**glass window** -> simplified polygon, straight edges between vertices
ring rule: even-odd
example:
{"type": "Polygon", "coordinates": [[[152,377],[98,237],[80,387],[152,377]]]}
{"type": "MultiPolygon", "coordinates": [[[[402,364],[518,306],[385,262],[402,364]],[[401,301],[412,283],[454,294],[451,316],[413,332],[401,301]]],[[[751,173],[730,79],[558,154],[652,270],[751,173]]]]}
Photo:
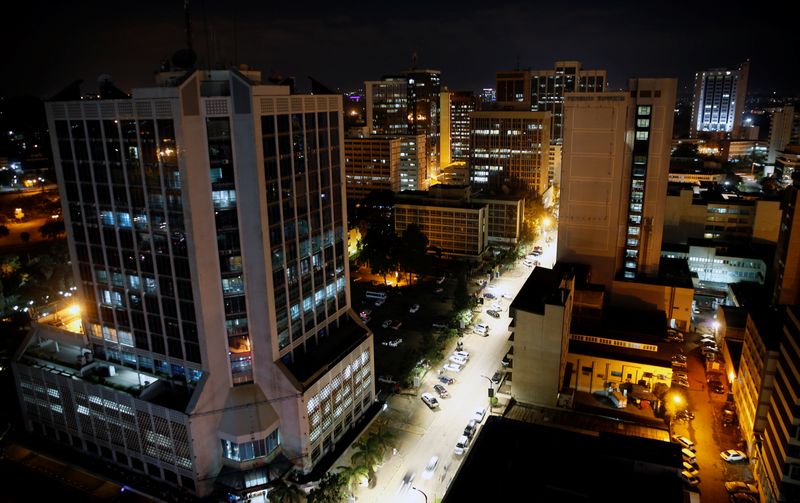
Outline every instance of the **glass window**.
{"type": "Polygon", "coordinates": [[[649,132],[647,131],[637,131],[636,134],[636,140],[648,140],[649,136],[649,132]]]}
{"type": "Polygon", "coordinates": [[[642,116],[649,116],[651,113],[651,106],[645,105],[641,106],[637,106],[637,115],[642,116]]]}

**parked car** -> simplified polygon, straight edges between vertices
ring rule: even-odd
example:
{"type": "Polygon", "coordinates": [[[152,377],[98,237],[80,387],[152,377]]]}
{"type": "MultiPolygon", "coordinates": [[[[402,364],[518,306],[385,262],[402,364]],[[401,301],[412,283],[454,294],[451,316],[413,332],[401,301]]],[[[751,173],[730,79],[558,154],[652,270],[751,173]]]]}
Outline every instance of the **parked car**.
{"type": "Polygon", "coordinates": [[[672,356],[672,361],[675,362],[684,362],[684,364],[687,360],[687,359],[686,355],[682,354],[676,354],[672,356]]]}
{"type": "Polygon", "coordinates": [[[441,287],[438,287],[433,291],[438,294],[439,293],[441,293],[445,290],[441,287]]]}
{"type": "Polygon", "coordinates": [[[443,366],[443,370],[455,372],[459,372],[462,370],[462,366],[451,362],[452,363],[448,363],[443,366]]]}
{"type": "Polygon", "coordinates": [[[683,470],[680,475],[682,480],[687,484],[692,487],[696,487],[700,482],[698,477],[685,470],[683,470]]]}
{"type": "Polygon", "coordinates": [[[398,320],[390,327],[394,330],[398,330],[400,329],[402,325],[402,321],[398,320]]]}
{"type": "Polygon", "coordinates": [[[489,330],[489,326],[485,324],[479,324],[475,325],[475,331],[479,330],[488,335],[489,330]]]}
{"type": "Polygon", "coordinates": [[[737,493],[731,493],[729,496],[729,501],[732,503],[759,503],[759,499],[758,495],[742,492],[737,493]]]}
{"type": "Polygon", "coordinates": [[[421,476],[425,479],[430,479],[433,475],[438,464],[439,460],[438,456],[432,456],[429,460],[421,476]]]}
{"type": "Polygon", "coordinates": [[[444,275],[443,274],[436,282],[437,284],[441,284],[446,280],[446,276],[444,275]]]}
{"type": "Polygon", "coordinates": [[[469,359],[470,355],[468,352],[462,350],[458,350],[453,352],[453,355],[458,356],[467,360],[469,359]]]}
{"type": "Polygon", "coordinates": [[[424,392],[421,396],[422,401],[431,409],[437,408],[439,405],[438,401],[432,394],[428,392],[424,392]]]}
{"type": "Polygon", "coordinates": [[[673,435],[672,440],[679,444],[683,447],[687,448],[695,452],[695,444],[688,438],[684,436],[678,435],[673,435]]]}
{"type": "Polygon", "coordinates": [[[696,466],[689,463],[683,460],[682,465],[683,471],[685,471],[691,474],[692,475],[696,476],[699,474],[699,470],[696,466]]]}
{"type": "Polygon", "coordinates": [[[455,380],[454,378],[447,376],[443,375],[439,375],[441,376],[438,376],[438,380],[444,384],[450,385],[454,384],[455,380]]]}
{"type": "Polygon", "coordinates": [[[438,385],[434,385],[434,390],[436,391],[440,398],[445,398],[449,397],[449,393],[446,387],[440,384],[436,384],[438,385]]]}
{"type": "Polygon", "coordinates": [[[419,310],[420,306],[419,304],[414,304],[410,307],[409,311],[411,314],[415,313],[419,310]]]}
{"type": "Polygon", "coordinates": [[[471,440],[473,437],[476,431],[477,427],[477,422],[473,419],[471,419],[468,423],[464,430],[464,436],[465,436],[471,440]]]}
{"type": "Polygon", "coordinates": [[[388,384],[397,384],[398,382],[393,376],[389,375],[383,375],[385,376],[380,376],[377,381],[383,383],[388,384]]]}
{"type": "Polygon", "coordinates": [[[491,379],[491,380],[493,383],[498,384],[501,382],[503,376],[501,372],[500,371],[496,371],[491,379]]]}
{"type": "Polygon", "coordinates": [[[382,342],[382,345],[392,347],[397,347],[403,342],[403,338],[398,338],[391,340],[382,342]]]}
{"type": "Polygon", "coordinates": [[[467,359],[454,354],[449,357],[449,361],[458,365],[462,366],[466,365],[467,361],[467,359]]]}
{"type": "Polygon", "coordinates": [[[493,303],[491,307],[491,309],[498,312],[502,312],[503,311],[503,307],[498,303],[493,303]]]}
{"type": "Polygon", "coordinates": [[[500,318],[500,314],[496,311],[492,310],[487,310],[487,314],[494,318],[498,319],[500,318]]]}
{"type": "Polygon", "coordinates": [[[374,304],[376,307],[380,307],[381,306],[385,303],[386,299],[384,298],[380,298],[382,299],[377,299],[374,304]]]}
{"type": "Polygon", "coordinates": [[[455,447],[454,452],[457,455],[463,455],[467,448],[469,444],[469,440],[467,436],[462,435],[458,440],[455,447]]]}
{"type": "Polygon", "coordinates": [[[708,382],[709,388],[714,392],[720,394],[724,394],[725,392],[725,388],[721,381],[717,379],[709,379],[708,382]]]}
{"type": "Polygon", "coordinates": [[[739,450],[729,449],[720,453],[721,458],[725,461],[731,463],[747,460],[746,454],[739,450]]]}
{"type": "Polygon", "coordinates": [[[496,297],[495,295],[490,292],[487,292],[483,294],[483,297],[487,299],[495,299],[496,297]]]}
{"type": "Polygon", "coordinates": [[[513,296],[507,293],[503,293],[501,297],[509,300],[513,300],[514,298],[513,296]]]}
{"type": "Polygon", "coordinates": [[[390,327],[392,325],[393,321],[390,319],[388,319],[383,322],[381,326],[385,329],[390,327]]]}
{"type": "Polygon", "coordinates": [[[504,367],[506,367],[511,364],[510,363],[511,361],[508,354],[506,354],[501,361],[501,365],[504,367]]]}
{"type": "Polygon", "coordinates": [[[485,416],[486,412],[486,408],[484,407],[479,407],[475,409],[474,413],[473,418],[477,423],[481,423],[485,416]]]}
{"type": "Polygon", "coordinates": [[[673,361],[672,363],[672,367],[675,368],[680,369],[684,369],[684,370],[688,368],[686,362],[678,361],[673,361]]]}
{"type": "Polygon", "coordinates": [[[534,263],[528,260],[524,260],[523,263],[526,267],[532,267],[534,263]]]}
{"type": "Polygon", "coordinates": [[[733,481],[729,482],[726,482],[725,485],[726,490],[730,493],[741,493],[758,494],[758,489],[755,484],[742,481],[733,481]]]}

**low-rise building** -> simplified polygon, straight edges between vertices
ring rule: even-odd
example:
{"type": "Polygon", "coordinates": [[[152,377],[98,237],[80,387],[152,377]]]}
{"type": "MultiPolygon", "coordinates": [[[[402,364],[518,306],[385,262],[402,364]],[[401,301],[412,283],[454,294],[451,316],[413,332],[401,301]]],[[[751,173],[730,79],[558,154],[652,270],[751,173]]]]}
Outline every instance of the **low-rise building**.
{"type": "MultiPolygon", "coordinates": [[[[767,275],[767,265],[764,257],[766,252],[758,247],[743,245],[725,244],[709,239],[698,240],[689,238],[689,244],[679,244],[665,243],[662,248],[662,257],[687,260],[688,266],[691,272],[697,275],[699,282],[728,284],[744,281],[749,281],[763,284],[767,275]]],[[[773,252],[775,247],[769,247],[773,252]]]]}
{"type": "Polygon", "coordinates": [[[373,190],[390,190],[394,192],[400,192],[400,179],[401,139],[396,137],[380,136],[365,136],[361,137],[344,137],[346,191],[348,200],[360,200],[373,190]]]}

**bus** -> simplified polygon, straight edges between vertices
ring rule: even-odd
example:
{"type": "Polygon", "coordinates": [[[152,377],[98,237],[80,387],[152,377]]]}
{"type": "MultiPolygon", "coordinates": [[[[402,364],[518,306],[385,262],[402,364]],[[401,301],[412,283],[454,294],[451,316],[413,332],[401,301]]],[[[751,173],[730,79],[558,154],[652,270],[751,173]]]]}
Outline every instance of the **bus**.
{"type": "Polygon", "coordinates": [[[368,291],[366,293],[366,298],[371,299],[383,300],[385,301],[387,297],[386,293],[384,292],[368,291]]]}

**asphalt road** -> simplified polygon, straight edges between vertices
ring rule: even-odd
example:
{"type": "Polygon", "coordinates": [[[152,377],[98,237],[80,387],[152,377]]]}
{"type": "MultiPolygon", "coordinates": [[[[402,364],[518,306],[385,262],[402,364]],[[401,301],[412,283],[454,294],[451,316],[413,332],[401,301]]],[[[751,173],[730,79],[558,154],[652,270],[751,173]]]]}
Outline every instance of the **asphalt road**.
{"type": "MultiPolygon", "coordinates": [[[[420,389],[414,394],[399,394],[389,397],[387,410],[382,413],[388,422],[388,426],[396,435],[397,455],[389,454],[377,473],[374,488],[361,487],[355,492],[359,502],[425,502],[432,503],[443,496],[464,457],[454,454],[455,444],[477,408],[484,407],[489,408],[488,390],[489,382],[484,376],[490,377],[501,367],[500,361],[510,348],[508,308],[511,300],[501,298],[503,292],[515,297],[534,268],[525,267],[520,260],[514,268],[491,282],[494,288],[485,290],[493,292],[498,298],[485,303],[472,321],[486,323],[490,326],[489,337],[484,337],[467,331],[463,339],[465,351],[470,353],[469,363],[459,372],[444,372],[457,380],[453,385],[447,386],[451,397],[439,400],[439,408],[430,410],[418,396],[424,391],[433,392],[433,385],[437,383],[438,367],[431,368],[424,378],[420,389]],[[431,478],[423,478],[423,471],[431,456],[438,456],[439,462],[431,478]],[[503,307],[499,320],[486,315],[485,310],[498,301],[503,307]],[[413,475],[413,482],[404,486],[403,480],[408,474],[413,475]]],[[[551,266],[555,255],[555,241],[548,245],[544,256],[538,258],[543,265],[551,266]]],[[[352,450],[348,449],[334,466],[348,465],[352,450]]],[[[477,288],[474,277],[470,289],[477,288]]]]}

